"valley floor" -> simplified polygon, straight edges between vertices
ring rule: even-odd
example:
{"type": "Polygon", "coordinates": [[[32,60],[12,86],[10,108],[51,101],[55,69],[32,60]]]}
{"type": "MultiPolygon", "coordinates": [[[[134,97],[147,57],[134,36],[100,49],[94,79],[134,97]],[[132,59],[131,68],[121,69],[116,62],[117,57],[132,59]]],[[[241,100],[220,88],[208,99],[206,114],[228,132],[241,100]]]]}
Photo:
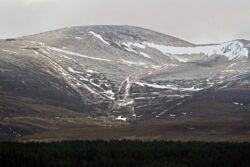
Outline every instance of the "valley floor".
{"type": "Polygon", "coordinates": [[[145,121],[135,124],[131,125],[107,126],[88,126],[76,127],[52,130],[41,132],[31,135],[24,136],[17,139],[24,141],[50,141],[73,140],[77,139],[82,140],[93,140],[100,139],[109,140],[116,139],[120,140],[124,139],[133,140],[142,140],[147,141],[158,140],[191,141],[232,141],[243,142],[250,141],[250,120],[241,118],[219,118],[215,119],[193,118],[178,118],[180,119],[149,120],[145,121]]]}

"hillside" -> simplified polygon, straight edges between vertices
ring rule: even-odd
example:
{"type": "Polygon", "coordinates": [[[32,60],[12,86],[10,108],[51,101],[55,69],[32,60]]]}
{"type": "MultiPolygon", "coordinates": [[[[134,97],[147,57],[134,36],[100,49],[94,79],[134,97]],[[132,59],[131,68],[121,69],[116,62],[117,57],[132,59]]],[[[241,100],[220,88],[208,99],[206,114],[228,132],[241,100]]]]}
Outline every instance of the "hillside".
{"type": "Polygon", "coordinates": [[[165,128],[178,139],[189,139],[182,132],[197,126],[197,131],[188,135],[197,134],[208,135],[223,133],[223,137],[215,139],[222,140],[228,135],[233,140],[243,134],[245,140],[249,140],[250,94],[250,63],[249,59],[250,51],[250,41],[244,40],[236,40],[219,44],[207,45],[198,45],[170,36],[150,30],[131,26],[85,26],[81,27],[71,27],[15,39],[0,40],[0,113],[1,123],[0,138],[4,140],[15,139],[31,139],[35,136],[39,139],[47,139],[56,135],[55,139],[73,138],[105,138],[105,131],[108,138],[154,138],[144,129],[152,129],[152,133],[160,139],[171,139],[171,134],[165,134],[165,128]],[[92,136],[88,131],[93,129],[100,133],[92,136]],[[218,125],[218,129],[210,124],[212,119],[218,125]],[[125,126],[132,129],[133,134],[129,135],[125,126]],[[117,127],[122,134],[114,134],[117,127]],[[111,129],[102,131],[107,125],[111,129]],[[84,131],[85,136],[78,135],[84,131]]]}

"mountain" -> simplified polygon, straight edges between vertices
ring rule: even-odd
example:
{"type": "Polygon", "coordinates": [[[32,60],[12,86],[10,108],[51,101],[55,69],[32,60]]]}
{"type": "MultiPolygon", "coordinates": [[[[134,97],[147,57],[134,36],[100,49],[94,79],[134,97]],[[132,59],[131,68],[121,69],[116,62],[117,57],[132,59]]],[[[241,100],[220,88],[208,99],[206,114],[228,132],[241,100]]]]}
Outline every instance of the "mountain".
{"type": "MultiPolygon", "coordinates": [[[[164,123],[163,127],[166,128],[166,123],[173,122],[183,124],[183,121],[188,121],[200,119],[198,122],[223,119],[221,127],[225,129],[225,120],[231,120],[244,123],[229,128],[225,133],[238,129],[244,134],[249,132],[250,100],[250,63],[249,59],[250,53],[250,41],[244,40],[236,40],[219,44],[198,45],[170,36],[150,30],[131,26],[84,26],[80,27],[72,27],[14,39],[0,40],[0,112],[1,116],[0,131],[1,140],[10,139],[23,139],[27,137],[34,138],[34,135],[53,133],[64,130],[60,138],[65,138],[65,131],[72,131],[82,128],[101,128],[109,125],[113,134],[112,128],[125,125],[129,126],[146,126],[164,123]],[[245,131],[241,131],[244,126],[245,131]]],[[[92,136],[88,132],[86,136],[92,136]]]]}

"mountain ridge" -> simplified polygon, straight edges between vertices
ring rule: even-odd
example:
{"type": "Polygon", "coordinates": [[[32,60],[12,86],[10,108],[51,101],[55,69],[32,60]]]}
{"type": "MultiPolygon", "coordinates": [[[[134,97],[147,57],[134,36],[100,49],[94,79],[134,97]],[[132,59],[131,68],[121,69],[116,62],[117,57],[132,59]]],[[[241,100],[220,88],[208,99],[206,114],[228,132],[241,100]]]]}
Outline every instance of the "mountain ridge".
{"type": "Polygon", "coordinates": [[[0,40],[13,39],[18,39],[32,36],[39,35],[46,33],[57,31],[75,28],[79,28],[94,27],[127,27],[136,28],[149,31],[153,31],[157,33],[159,33],[166,36],[173,37],[179,40],[182,40],[189,43],[193,45],[199,46],[208,45],[215,45],[229,42],[238,41],[245,42],[249,42],[250,40],[246,39],[240,38],[229,40],[223,42],[207,43],[202,43],[202,44],[191,42],[190,41],[181,39],[181,37],[176,37],[173,35],[169,35],[165,33],[156,31],[149,28],[139,27],[141,26],[127,25],[108,25],[103,24],[99,25],[80,25],[64,27],[56,29],[54,29],[38,33],[33,33],[35,34],[21,36],[13,38],[4,38],[0,40]]]}

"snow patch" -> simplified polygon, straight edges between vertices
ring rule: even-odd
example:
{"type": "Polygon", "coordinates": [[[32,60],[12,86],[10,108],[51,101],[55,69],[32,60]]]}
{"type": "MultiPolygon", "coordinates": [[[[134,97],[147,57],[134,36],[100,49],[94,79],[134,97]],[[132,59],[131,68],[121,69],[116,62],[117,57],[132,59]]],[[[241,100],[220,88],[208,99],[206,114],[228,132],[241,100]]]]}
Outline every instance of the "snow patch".
{"type": "Polygon", "coordinates": [[[120,116],[119,116],[115,119],[118,120],[123,121],[127,121],[127,118],[120,116]]]}
{"type": "MultiPolygon", "coordinates": [[[[233,42],[228,42],[216,45],[203,46],[189,47],[183,47],[167,46],[153,43],[145,42],[143,44],[147,46],[156,49],[160,51],[164,54],[181,55],[203,54],[204,54],[208,56],[217,55],[222,55],[226,57],[230,60],[231,60],[244,57],[248,58],[248,49],[246,48],[244,48],[244,44],[238,41],[231,41],[233,42]]],[[[175,58],[185,62],[186,60],[179,57],[173,57],[175,58]]]]}
{"type": "Polygon", "coordinates": [[[82,40],[84,38],[76,36],[75,39],[82,40]]]}
{"type": "Polygon", "coordinates": [[[172,85],[162,85],[152,84],[139,82],[135,82],[135,84],[142,86],[144,86],[160,89],[169,89],[179,91],[199,91],[204,89],[201,88],[197,88],[193,87],[187,88],[183,88],[172,85]]]}
{"type": "Polygon", "coordinates": [[[115,93],[111,90],[108,90],[103,93],[106,93],[110,98],[111,99],[115,100],[115,96],[114,98],[115,93]]]}
{"type": "Polygon", "coordinates": [[[94,73],[92,74],[96,73],[100,73],[99,72],[89,69],[85,71],[89,72],[87,73],[94,73]]]}
{"type": "Polygon", "coordinates": [[[48,47],[45,47],[49,50],[52,50],[57,52],[71,55],[80,57],[90,59],[102,61],[107,61],[107,62],[111,61],[111,60],[100,58],[93,57],[77,53],[70,51],[57,48],[53,47],[46,46],[48,47]]]}
{"type": "Polygon", "coordinates": [[[133,53],[138,54],[138,52],[134,50],[135,49],[131,47],[136,47],[141,49],[145,49],[146,47],[146,46],[139,43],[125,42],[123,42],[124,47],[125,45],[125,50],[126,50],[133,53]]]}
{"type": "Polygon", "coordinates": [[[118,101],[118,105],[121,107],[132,105],[134,104],[134,100],[130,99],[132,100],[126,100],[128,99],[124,100],[118,101]]]}
{"type": "Polygon", "coordinates": [[[110,45],[108,42],[103,39],[101,35],[96,33],[92,31],[88,32],[97,38],[105,44],[110,45]]]}
{"type": "Polygon", "coordinates": [[[88,79],[84,77],[83,77],[78,78],[82,81],[90,81],[88,79]]]}
{"type": "Polygon", "coordinates": [[[175,118],[177,116],[174,114],[170,114],[168,115],[172,118],[175,118]]]}
{"type": "Polygon", "coordinates": [[[127,43],[123,42],[123,46],[124,45],[129,48],[131,48],[131,46],[143,49],[147,48],[146,47],[145,45],[139,43],[125,42],[127,43]]]}
{"type": "Polygon", "coordinates": [[[74,70],[72,67],[68,67],[68,71],[72,73],[79,74],[84,74],[82,72],[74,70]]]}
{"type": "Polygon", "coordinates": [[[147,58],[151,58],[149,55],[143,52],[140,52],[141,55],[147,58]]]}

